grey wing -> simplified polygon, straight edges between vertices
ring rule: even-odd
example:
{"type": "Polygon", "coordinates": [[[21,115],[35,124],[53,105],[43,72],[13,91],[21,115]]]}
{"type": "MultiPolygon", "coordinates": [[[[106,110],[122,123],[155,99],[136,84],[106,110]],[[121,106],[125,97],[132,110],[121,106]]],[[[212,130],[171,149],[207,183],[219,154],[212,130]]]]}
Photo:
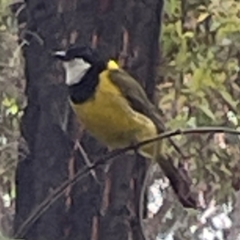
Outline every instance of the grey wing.
{"type": "Polygon", "coordinates": [[[123,70],[115,69],[109,71],[109,77],[114,84],[120,89],[122,93],[126,98],[131,106],[134,110],[143,114],[150,118],[158,128],[158,131],[163,131],[164,129],[161,118],[160,113],[156,107],[151,103],[146,94],[144,90],[138,82],[126,72],[123,70]]]}

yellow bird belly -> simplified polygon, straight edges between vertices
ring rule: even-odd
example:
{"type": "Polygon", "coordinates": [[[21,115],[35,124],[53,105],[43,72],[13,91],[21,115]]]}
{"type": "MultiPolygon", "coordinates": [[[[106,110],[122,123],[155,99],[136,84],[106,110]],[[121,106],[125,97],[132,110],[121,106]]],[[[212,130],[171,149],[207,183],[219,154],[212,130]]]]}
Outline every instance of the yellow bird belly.
{"type": "Polygon", "coordinates": [[[157,129],[151,120],[143,115],[133,110],[126,99],[122,95],[120,91],[111,81],[108,77],[108,72],[105,71],[100,74],[100,82],[94,96],[82,104],[73,104],[73,108],[78,117],[88,131],[97,139],[112,149],[125,147],[153,137],[157,135],[157,129]]]}

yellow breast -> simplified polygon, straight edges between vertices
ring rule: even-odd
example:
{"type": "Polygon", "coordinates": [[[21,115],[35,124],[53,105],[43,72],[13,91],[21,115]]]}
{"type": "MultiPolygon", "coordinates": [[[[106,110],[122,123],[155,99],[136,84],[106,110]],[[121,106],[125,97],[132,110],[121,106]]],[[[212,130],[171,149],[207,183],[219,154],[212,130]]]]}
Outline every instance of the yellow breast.
{"type": "Polygon", "coordinates": [[[135,143],[152,137],[157,134],[156,128],[152,121],[143,115],[134,111],[129,105],[126,99],[122,95],[118,88],[114,85],[108,77],[108,71],[103,71],[100,76],[100,82],[94,96],[87,101],[81,104],[73,105],[73,107],[78,117],[89,132],[97,139],[112,149],[125,147],[135,143]]]}

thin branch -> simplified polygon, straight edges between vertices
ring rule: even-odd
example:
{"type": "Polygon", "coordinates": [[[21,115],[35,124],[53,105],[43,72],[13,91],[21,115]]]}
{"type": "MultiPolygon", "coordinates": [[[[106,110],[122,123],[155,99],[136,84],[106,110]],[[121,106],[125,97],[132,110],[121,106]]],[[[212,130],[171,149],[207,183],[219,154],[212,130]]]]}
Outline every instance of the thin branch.
{"type": "Polygon", "coordinates": [[[36,39],[38,43],[42,46],[44,45],[44,41],[40,36],[40,35],[35,32],[28,30],[26,30],[25,33],[26,34],[30,35],[36,39]]]}
{"type": "Polygon", "coordinates": [[[74,185],[87,175],[90,171],[99,166],[105,164],[109,161],[116,157],[125,153],[131,150],[136,150],[145,145],[154,142],[179,135],[199,134],[214,133],[227,133],[236,135],[240,135],[240,131],[228,128],[222,127],[198,127],[200,128],[185,129],[181,130],[181,129],[170,131],[160,134],[154,138],[144,141],[139,143],[134,146],[129,146],[122,149],[112,151],[112,152],[104,156],[97,161],[93,164],[90,164],[77,172],[75,176],[71,179],[65,181],[57,188],[41,203],[37,206],[29,216],[18,229],[13,238],[23,238],[26,233],[31,226],[43,215],[52,204],[62,196],[66,188],[70,185],[74,185]]]}
{"type": "Polygon", "coordinates": [[[240,131],[233,129],[225,127],[196,127],[198,128],[184,129],[179,129],[165,132],[165,133],[160,134],[154,138],[149,139],[139,143],[134,146],[130,147],[129,147],[124,148],[128,150],[125,151],[128,151],[132,149],[137,149],[147,144],[168,138],[170,138],[179,135],[199,134],[216,133],[226,133],[236,135],[240,135],[240,131]]]}
{"type": "MultiPolygon", "coordinates": [[[[91,167],[92,164],[86,152],[82,146],[79,142],[78,139],[75,144],[76,148],[78,148],[78,149],[80,152],[85,162],[88,167],[91,167]]],[[[94,171],[93,169],[91,170],[90,171],[93,177],[97,183],[101,183],[100,182],[97,177],[96,172],[97,171],[94,171]]]]}

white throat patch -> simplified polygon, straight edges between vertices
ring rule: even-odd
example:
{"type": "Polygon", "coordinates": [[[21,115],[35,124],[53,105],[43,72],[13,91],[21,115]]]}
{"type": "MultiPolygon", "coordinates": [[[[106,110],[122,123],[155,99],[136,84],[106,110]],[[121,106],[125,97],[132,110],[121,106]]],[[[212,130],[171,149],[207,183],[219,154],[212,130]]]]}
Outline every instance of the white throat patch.
{"type": "Polygon", "coordinates": [[[63,65],[65,69],[66,73],[66,84],[69,85],[69,86],[80,82],[85,74],[86,74],[87,70],[91,67],[91,64],[87,62],[86,62],[82,59],[74,59],[68,62],[64,62],[63,65]]]}

